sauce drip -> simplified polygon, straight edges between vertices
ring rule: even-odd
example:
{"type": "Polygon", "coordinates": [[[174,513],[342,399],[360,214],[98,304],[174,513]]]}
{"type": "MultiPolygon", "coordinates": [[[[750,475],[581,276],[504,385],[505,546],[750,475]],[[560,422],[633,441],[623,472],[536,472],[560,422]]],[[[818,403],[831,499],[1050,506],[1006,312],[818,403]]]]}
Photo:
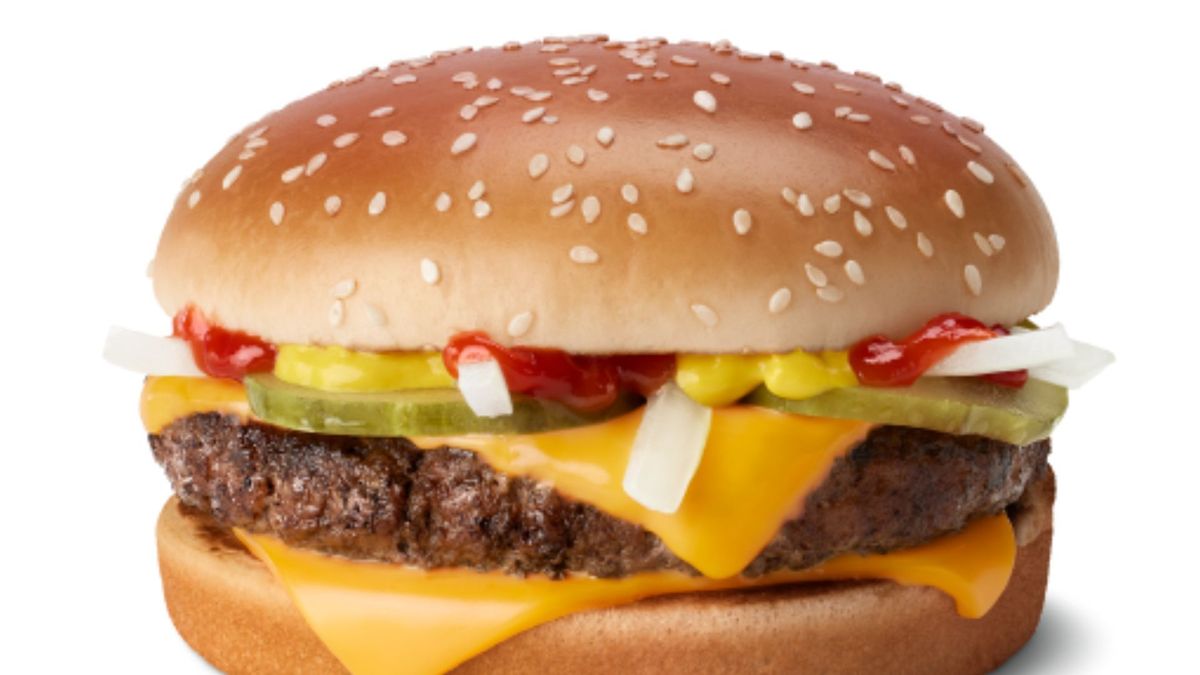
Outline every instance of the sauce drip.
{"type": "Polygon", "coordinates": [[[211,377],[241,380],[247,373],[269,372],[273,369],[277,350],[274,345],[259,338],[243,332],[224,329],[209,322],[198,309],[189,306],[178,313],[173,320],[173,336],[187,340],[198,368],[211,377]]]}

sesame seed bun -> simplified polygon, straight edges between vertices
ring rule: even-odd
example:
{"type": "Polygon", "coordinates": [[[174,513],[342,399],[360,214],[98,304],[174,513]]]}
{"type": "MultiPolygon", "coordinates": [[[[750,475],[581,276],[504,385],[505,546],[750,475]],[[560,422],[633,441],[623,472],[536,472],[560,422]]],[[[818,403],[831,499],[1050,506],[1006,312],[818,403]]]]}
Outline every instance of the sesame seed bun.
{"type": "MultiPolygon", "coordinates": [[[[1046,585],[1051,542],[1051,515],[1054,489],[1052,475],[1030,487],[1014,519],[1019,549],[1011,581],[995,607],[980,620],[959,617],[950,598],[936,590],[881,581],[799,584],[763,589],[663,596],[620,607],[573,614],[526,631],[467,662],[456,673],[570,672],[575,673],[655,673],[667,662],[676,672],[979,673],[990,671],[1014,653],[1032,636],[1040,617],[1046,585]]],[[[344,669],[307,626],[281,585],[233,537],[202,516],[182,511],[173,497],[161,512],[157,532],[160,567],[169,614],[183,638],[218,669],[231,673],[341,673],[344,669]]]]}
{"type": "Polygon", "coordinates": [[[842,347],[871,333],[907,333],[938,312],[960,311],[990,322],[1011,324],[1045,307],[1054,292],[1059,262],[1051,221],[1038,194],[1017,164],[974,123],[871,75],[769,55],[747,54],[722,43],[615,42],[588,38],[444,53],[368,71],[294,103],[248,126],[187,182],[165,227],[153,267],[156,295],[169,313],[192,303],[221,323],[281,343],[331,343],[376,350],[442,345],[453,332],[480,328],[503,342],[555,347],[577,352],[770,351],[842,347]]]}

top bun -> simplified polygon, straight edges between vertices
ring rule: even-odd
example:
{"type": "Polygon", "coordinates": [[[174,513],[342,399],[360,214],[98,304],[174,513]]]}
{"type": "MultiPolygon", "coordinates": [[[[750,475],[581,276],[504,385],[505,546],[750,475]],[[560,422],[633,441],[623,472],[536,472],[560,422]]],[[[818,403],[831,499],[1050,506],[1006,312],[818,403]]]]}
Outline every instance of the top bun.
{"type": "Polygon", "coordinates": [[[186,184],[163,232],[153,270],[156,295],[170,314],[193,304],[222,325],[282,343],[338,344],[371,351],[441,346],[455,332],[478,328],[503,343],[555,347],[578,353],[776,351],[843,347],[872,333],[904,334],[940,312],[960,311],[990,323],[1013,323],[1043,308],[1053,295],[1059,262],[1051,221],[1037,192],[1011,158],[984,134],[982,126],[867,73],[740,51],[725,43],[614,42],[593,36],[441,53],[368,71],[274,112],[240,133],[186,184]]]}

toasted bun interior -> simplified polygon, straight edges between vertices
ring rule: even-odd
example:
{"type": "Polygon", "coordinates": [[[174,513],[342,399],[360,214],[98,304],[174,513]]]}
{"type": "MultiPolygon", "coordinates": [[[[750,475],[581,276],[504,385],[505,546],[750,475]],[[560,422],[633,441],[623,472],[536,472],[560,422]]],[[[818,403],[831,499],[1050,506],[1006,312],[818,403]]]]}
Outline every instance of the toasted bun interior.
{"type": "Polygon", "coordinates": [[[742,52],[722,43],[617,42],[588,37],[445,53],[369,71],[268,114],[239,133],[186,183],[165,226],[153,268],[156,295],[170,314],[192,303],[222,324],[282,343],[323,343],[378,350],[441,345],[458,330],[482,329],[502,342],[554,347],[576,352],[717,352],[839,348],[872,333],[905,334],[938,312],[962,311],[989,323],[1011,324],[1045,307],[1054,292],[1059,267],[1054,232],[1041,199],[1017,164],[974,123],[867,73],[742,52]]]}
{"type": "MultiPolygon", "coordinates": [[[[951,599],[936,590],[881,581],[800,584],[756,590],[663,596],[620,607],[574,614],[529,630],[466,663],[458,672],[473,673],[571,672],[576,673],[657,673],[666,662],[679,672],[969,673],[989,671],[1019,649],[1035,631],[1043,605],[1051,542],[1052,475],[1029,488],[1013,518],[1019,546],[1013,578],[996,606],[981,620],[958,617],[951,599]]],[[[158,525],[159,560],[169,613],[183,638],[218,669],[232,673],[343,673],[342,667],[313,634],[267,568],[249,555],[231,535],[201,516],[184,512],[174,497],[164,506],[158,525]]]]}

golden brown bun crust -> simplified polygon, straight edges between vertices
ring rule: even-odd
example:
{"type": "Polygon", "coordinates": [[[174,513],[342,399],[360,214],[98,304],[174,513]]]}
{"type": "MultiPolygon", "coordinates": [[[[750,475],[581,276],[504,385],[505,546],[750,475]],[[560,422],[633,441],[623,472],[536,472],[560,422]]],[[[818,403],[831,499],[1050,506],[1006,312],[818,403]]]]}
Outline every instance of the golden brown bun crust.
{"type": "MultiPolygon", "coordinates": [[[[611,609],[580,613],[534,628],[473,659],[458,670],[464,673],[570,672],[575,673],[653,673],[818,672],[965,673],[990,671],[1018,650],[1034,632],[1042,610],[1050,552],[1053,476],[1032,486],[1015,521],[1019,547],[1013,578],[996,606],[980,621],[959,618],[949,597],[933,589],[878,582],[792,585],[762,590],[666,596],[611,609]]],[[[223,671],[235,673],[310,673],[343,672],[339,663],[325,650],[267,570],[221,531],[206,530],[201,519],[183,516],[174,498],[164,508],[158,526],[159,555],[168,610],[179,632],[201,655],[223,671]]]]}
{"type": "Polygon", "coordinates": [[[333,343],[374,350],[441,345],[456,331],[480,328],[503,342],[557,347],[578,352],[835,349],[873,333],[904,334],[939,312],[962,311],[989,323],[1011,324],[1045,307],[1054,292],[1059,264],[1051,221],[1038,194],[1012,159],[973,123],[867,75],[772,56],[757,57],[720,45],[577,41],[492,48],[397,64],[346,81],[270,114],[235,136],[183,189],[164,230],[153,269],[156,294],[168,313],[193,303],[222,324],[282,343],[333,343]],[[531,160],[542,153],[550,160],[545,172],[531,178],[531,160]],[[678,147],[661,147],[675,134],[678,147]]]}

